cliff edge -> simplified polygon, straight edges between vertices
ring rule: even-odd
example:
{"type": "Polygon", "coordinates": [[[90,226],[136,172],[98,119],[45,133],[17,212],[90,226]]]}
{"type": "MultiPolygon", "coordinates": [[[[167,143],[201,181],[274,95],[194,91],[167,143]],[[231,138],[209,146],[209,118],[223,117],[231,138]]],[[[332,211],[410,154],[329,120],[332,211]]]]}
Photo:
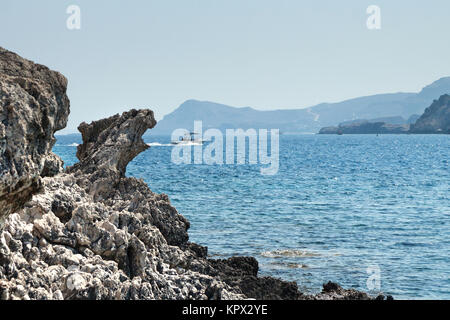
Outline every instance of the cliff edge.
{"type": "Polygon", "coordinates": [[[0,209],[0,223],[9,214],[20,208],[35,193],[39,190],[42,184],[41,177],[54,175],[60,171],[62,162],[51,150],[55,142],[54,133],[66,127],[69,110],[69,100],[66,94],[67,82],[66,78],[59,73],[50,70],[46,67],[24,59],[15,54],[0,47],[0,209]]]}
{"type": "Polygon", "coordinates": [[[410,133],[421,133],[425,134],[436,133],[445,133],[450,134],[450,95],[446,95],[441,95],[441,97],[433,102],[430,107],[427,108],[424,113],[417,121],[414,125],[411,126],[410,133]]]}

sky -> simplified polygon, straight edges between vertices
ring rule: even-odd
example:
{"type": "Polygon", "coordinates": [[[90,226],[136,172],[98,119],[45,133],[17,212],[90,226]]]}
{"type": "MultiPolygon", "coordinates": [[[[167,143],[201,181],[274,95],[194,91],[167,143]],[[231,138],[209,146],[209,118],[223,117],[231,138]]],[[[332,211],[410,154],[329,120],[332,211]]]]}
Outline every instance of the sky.
{"type": "Polygon", "coordinates": [[[325,102],[336,102],[355,97],[388,92],[418,92],[423,87],[442,77],[450,75],[449,42],[450,20],[450,0],[421,1],[415,0],[312,0],[308,1],[292,0],[132,0],[125,1],[111,0],[2,0],[0,14],[0,46],[17,53],[26,58],[45,65],[64,74],[69,80],[68,94],[71,101],[71,113],[68,126],[62,133],[73,133],[80,122],[89,122],[134,108],[152,108],[158,121],[188,99],[206,100],[236,106],[249,106],[260,110],[302,108],[325,102]],[[369,16],[365,10],[371,5],[377,5],[381,11],[381,30],[368,30],[366,23],[369,16]],[[66,11],[70,5],[78,5],[81,11],[81,29],[69,30],[66,23],[69,16],[66,11]]]}

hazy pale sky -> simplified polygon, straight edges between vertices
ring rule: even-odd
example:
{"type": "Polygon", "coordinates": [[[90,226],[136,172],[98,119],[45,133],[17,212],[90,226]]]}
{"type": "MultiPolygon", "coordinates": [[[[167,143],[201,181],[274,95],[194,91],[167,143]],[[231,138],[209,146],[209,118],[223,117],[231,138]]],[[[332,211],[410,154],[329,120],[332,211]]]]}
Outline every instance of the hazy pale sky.
{"type": "Polygon", "coordinates": [[[69,79],[68,95],[71,100],[71,117],[65,133],[74,132],[80,122],[94,120],[136,107],[148,107],[154,110],[158,120],[188,99],[207,100],[237,106],[251,106],[257,109],[293,108],[306,107],[322,102],[334,102],[370,94],[404,91],[416,91],[441,77],[450,75],[450,18],[450,1],[386,0],[312,0],[308,1],[290,0],[164,0],[156,1],[70,0],[2,0],[0,15],[0,46],[61,72],[69,79]],[[67,7],[72,4],[81,7],[81,30],[70,30],[66,28],[67,7]],[[366,26],[367,15],[366,10],[369,5],[378,5],[381,9],[381,30],[368,30],[366,26]]]}

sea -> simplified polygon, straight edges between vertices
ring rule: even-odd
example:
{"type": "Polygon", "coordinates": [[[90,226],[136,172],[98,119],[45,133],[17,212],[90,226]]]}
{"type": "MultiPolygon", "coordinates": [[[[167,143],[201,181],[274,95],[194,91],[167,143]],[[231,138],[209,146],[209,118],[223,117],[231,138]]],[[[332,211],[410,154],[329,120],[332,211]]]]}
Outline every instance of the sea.
{"type": "MultiPolygon", "coordinates": [[[[261,175],[261,165],[248,163],[240,165],[173,164],[171,155],[174,147],[170,143],[170,137],[147,134],[144,140],[152,147],[138,156],[128,165],[127,175],[145,180],[153,191],[169,195],[171,202],[191,223],[190,240],[209,247],[209,257],[222,259],[232,256],[254,256],[260,263],[260,274],[297,282],[301,292],[319,293],[324,282],[334,281],[346,288],[354,288],[375,294],[382,293],[398,299],[450,299],[450,135],[281,135],[279,142],[279,172],[274,175],[261,175]]],[[[59,136],[54,150],[69,166],[76,162],[76,146],[81,140],[80,135],[59,136]]]]}

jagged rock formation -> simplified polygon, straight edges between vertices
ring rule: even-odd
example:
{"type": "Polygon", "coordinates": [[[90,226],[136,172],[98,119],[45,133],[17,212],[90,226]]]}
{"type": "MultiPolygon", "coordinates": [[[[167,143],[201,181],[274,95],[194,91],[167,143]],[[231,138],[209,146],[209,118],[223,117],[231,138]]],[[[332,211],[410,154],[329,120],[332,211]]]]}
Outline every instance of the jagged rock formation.
{"type": "Polygon", "coordinates": [[[67,79],[59,73],[50,70],[46,67],[24,59],[15,54],[0,47],[0,209],[0,222],[7,215],[20,208],[41,186],[41,176],[49,176],[58,173],[61,167],[61,160],[55,155],[50,152],[55,142],[54,132],[65,127],[69,111],[69,100],[66,95],[67,79]]]}
{"type": "MultiPolygon", "coordinates": [[[[4,299],[207,299],[213,296],[224,298],[240,298],[241,296],[213,277],[188,270],[186,265],[200,263],[191,251],[168,245],[166,240],[156,226],[146,223],[147,215],[136,214],[126,210],[116,211],[108,206],[93,200],[76,182],[75,175],[58,175],[57,177],[44,179],[44,192],[33,197],[23,210],[10,216],[7,220],[3,231],[0,236],[0,296],[4,299]]],[[[164,199],[153,193],[151,201],[169,204],[164,199]]]]}
{"type": "Polygon", "coordinates": [[[426,134],[433,133],[445,133],[450,134],[450,95],[442,95],[439,99],[434,101],[431,106],[426,109],[424,113],[411,128],[410,133],[422,133],[426,134]]]}
{"type": "Polygon", "coordinates": [[[134,157],[147,148],[141,138],[145,131],[156,124],[152,110],[134,110],[102,120],[79,126],[84,140],[77,153],[80,162],[63,173],[61,162],[50,153],[54,131],[65,125],[69,111],[69,103],[65,95],[66,81],[62,76],[2,50],[3,68],[0,76],[2,92],[2,191],[0,213],[5,219],[0,232],[0,299],[242,299],[246,298],[269,299],[369,299],[368,294],[343,289],[336,285],[326,285],[322,294],[311,296],[300,293],[296,283],[267,277],[258,278],[258,262],[252,257],[237,257],[226,260],[212,260],[207,258],[207,248],[190,242],[188,235],[189,222],[173,208],[167,196],[153,193],[142,180],[125,177],[126,166],[134,157]],[[23,188],[31,185],[31,181],[35,181],[35,188],[23,188]],[[13,97],[14,103],[7,102],[7,97],[13,97]],[[12,151],[20,152],[15,158],[12,151]],[[34,136],[21,135],[28,132],[34,136]]]}
{"type": "Polygon", "coordinates": [[[146,130],[154,127],[156,123],[152,110],[132,110],[120,116],[119,115],[103,120],[93,122],[89,125],[85,123],[81,124],[79,129],[82,133],[83,143],[78,147],[77,156],[80,162],[68,169],[68,173],[74,173],[77,177],[78,182],[95,200],[103,203],[118,211],[127,210],[134,213],[144,214],[145,219],[144,223],[157,226],[170,245],[186,246],[188,239],[189,222],[168,204],[168,196],[160,195],[156,198],[147,185],[141,180],[131,178],[125,179],[125,173],[127,164],[140,153],[150,147],[142,141],[142,136],[146,130]]]}
{"type": "Polygon", "coordinates": [[[82,134],[83,144],[78,146],[77,155],[80,162],[74,166],[73,171],[81,169],[85,172],[99,177],[101,175],[108,177],[115,175],[117,179],[124,178],[127,164],[140,153],[149,148],[142,139],[142,135],[149,129],[153,128],[156,124],[154,117],[153,112],[149,110],[131,110],[130,112],[93,122],[89,125],[85,123],[81,124],[78,129],[82,134]],[[106,163],[103,160],[108,159],[106,163]]]}

